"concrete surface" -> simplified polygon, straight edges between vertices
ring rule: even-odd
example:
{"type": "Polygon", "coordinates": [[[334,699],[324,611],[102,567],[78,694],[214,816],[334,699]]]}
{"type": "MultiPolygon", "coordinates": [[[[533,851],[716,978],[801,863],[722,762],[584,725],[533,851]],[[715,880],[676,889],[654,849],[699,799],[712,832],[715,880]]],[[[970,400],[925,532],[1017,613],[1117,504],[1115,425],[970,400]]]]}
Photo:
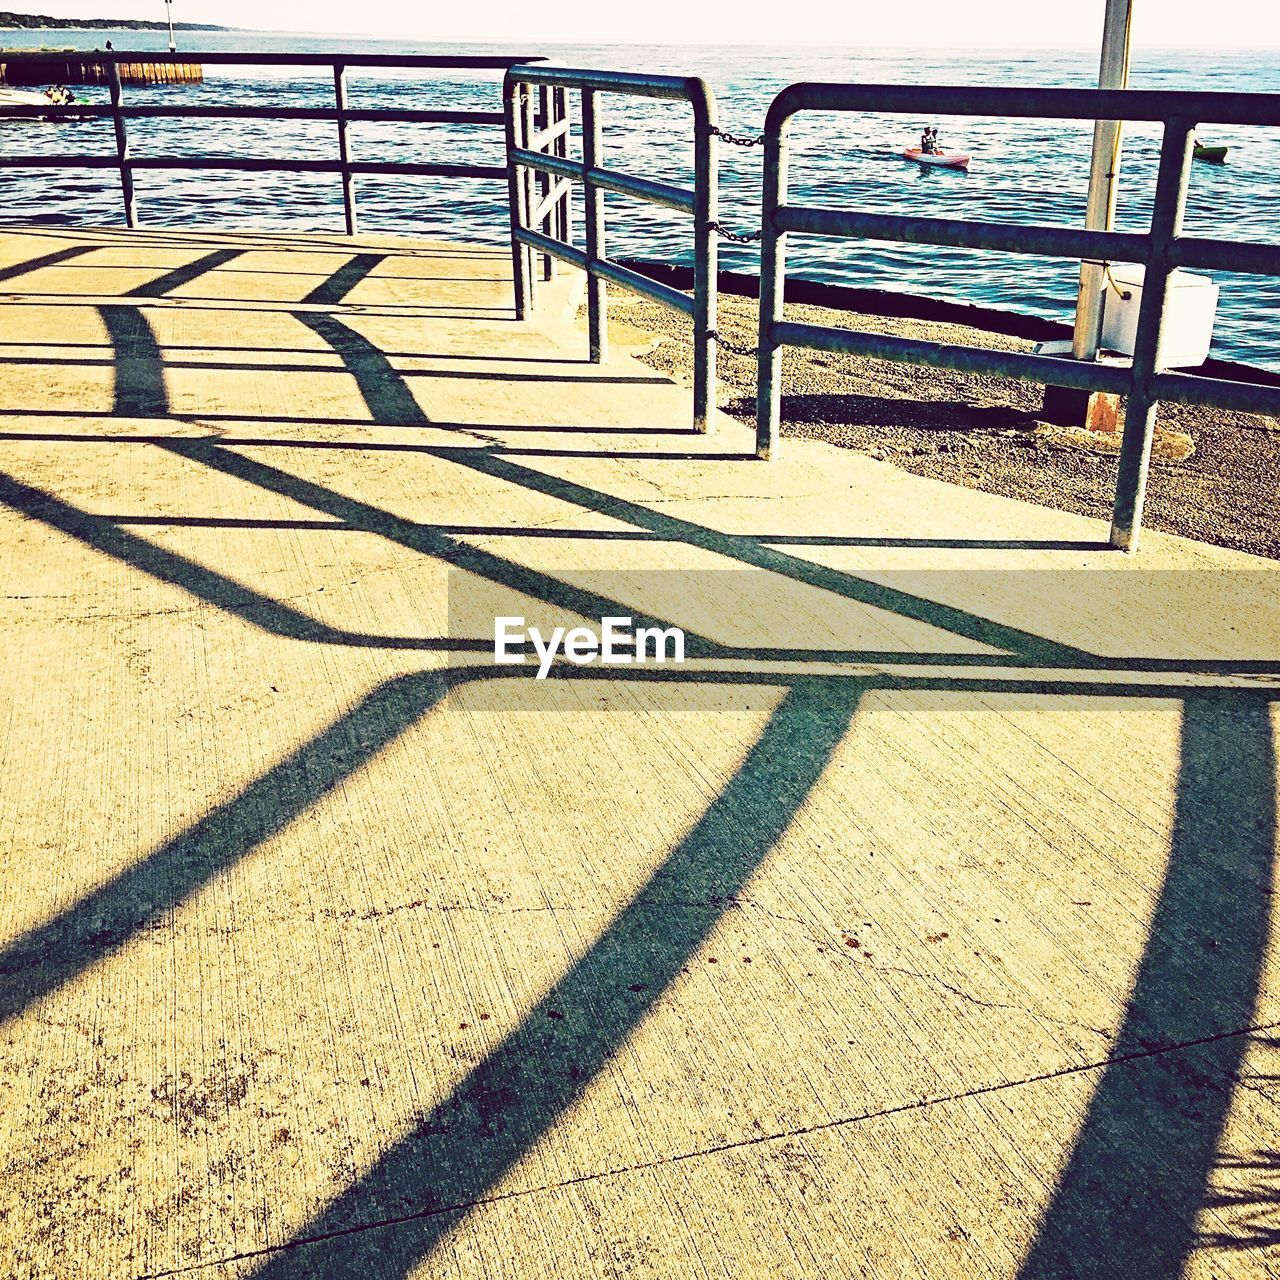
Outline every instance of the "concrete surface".
{"type": "Polygon", "coordinates": [[[17,1277],[964,1277],[1260,1277],[1280,1271],[1280,1015],[1273,875],[1280,594],[1272,563],[1152,533],[1136,559],[1104,550],[1100,523],[920,478],[822,444],[789,440],[774,464],[750,462],[747,432],[723,418],[706,438],[689,433],[689,396],[625,354],[592,368],[563,277],[534,326],[511,320],[504,252],[391,240],[39,229],[0,236],[0,550],[4,563],[0,816],[0,1273],[17,1277]],[[611,607],[686,626],[695,653],[677,670],[582,669],[573,679],[498,678],[477,622],[496,612],[592,620],[611,607]]]}

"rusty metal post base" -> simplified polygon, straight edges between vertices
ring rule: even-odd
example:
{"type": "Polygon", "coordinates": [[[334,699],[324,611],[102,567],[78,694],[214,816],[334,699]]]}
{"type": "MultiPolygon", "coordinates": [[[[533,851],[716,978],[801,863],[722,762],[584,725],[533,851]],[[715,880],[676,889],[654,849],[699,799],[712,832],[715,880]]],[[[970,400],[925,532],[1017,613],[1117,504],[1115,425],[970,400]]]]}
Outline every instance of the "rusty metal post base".
{"type": "Polygon", "coordinates": [[[1116,432],[1120,425],[1120,396],[1105,392],[1089,392],[1082,389],[1051,386],[1046,386],[1041,414],[1042,419],[1055,425],[1081,427],[1098,432],[1116,432]]]}

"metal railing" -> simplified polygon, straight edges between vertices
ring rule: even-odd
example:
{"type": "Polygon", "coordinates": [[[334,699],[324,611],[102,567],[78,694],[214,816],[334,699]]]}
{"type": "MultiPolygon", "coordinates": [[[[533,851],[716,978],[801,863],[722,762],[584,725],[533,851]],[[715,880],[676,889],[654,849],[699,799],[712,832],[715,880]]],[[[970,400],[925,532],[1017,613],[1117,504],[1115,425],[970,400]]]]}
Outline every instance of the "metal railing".
{"type": "Polygon", "coordinates": [[[607,72],[547,66],[517,66],[508,71],[504,84],[516,314],[523,319],[532,307],[536,285],[533,255],[542,254],[550,271],[550,258],[567,262],[586,272],[590,360],[600,363],[607,355],[607,282],[612,282],[692,317],[694,335],[694,428],[705,432],[714,404],[716,369],[717,186],[716,105],[711,91],[702,79],[607,72]],[[603,164],[601,94],[685,101],[693,111],[694,176],[692,189],[627,174],[603,164]],[[694,225],[694,296],[646,277],[607,257],[603,192],[622,194],[693,216],[694,225]],[[582,157],[578,161],[567,155],[571,126],[566,107],[570,90],[580,94],[582,157]],[[572,244],[570,207],[573,182],[583,185],[584,248],[572,244]],[[531,90],[536,87],[540,98],[536,111],[531,90]]]}
{"type": "Polygon", "coordinates": [[[1280,276],[1280,245],[1183,236],[1182,227],[1195,130],[1201,123],[1280,126],[1280,94],[1159,91],[811,84],[790,85],[773,100],[766,121],[756,453],[766,459],[776,448],[780,425],[781,347],[790,346],[859,355],[936,368],[987,373],[1045,384],[1127,395],[1111,532],[1112,545],[1134,551],[1138,542],[1158,400],[1273,415],[1280,415],[1280,388],[1165,371],[1160,360],[1169,274],[1180,267],[1280,276]],[[901,113],[931,118],[942,115],[1157,122],[1164,127],[1150,228],[1142,233],[1096,231],[990,221],[959,220],[792,205],[787,202],[789,121],[800,111],[901,113]],[[786,321],[783,315],[786,237],[789,233],[915,243],[1079,259],[1143,263],[1146,271],[1131,367],[904,338],[786,321]]]}
{"type": "MultiPolygon", "coordinates": [[[[77,104],[68,108],[32,106],[0,107],[0,119],[40,118],[63,113],[74,118],[106,118],[114,122],[115,154],[58,154],[0,155],[0,168],[96,169],[113,168],[119,172],[127,226],[139,225],[133,173],[137,169],[271,171],[340,175],[347,234],[357,234],[355,174],[378,174],[506,181],[506,165],[436,162],[364,161],[353,158],[348,125],[366,121],[413,124],[503,125],[501,110],[350,108],[347,103],[347,68],[432,69],[506,69],[515,64],[539,59],[512,57],[217,52],[183,53],[93,52],[92,58],[106,65],[110,104],[77,104]],[[335,104],[331,107],[243,106],[206,106],[171,104],[125,105],[118,66],[144,58],[148,61],[331,69],[335,104]],[[145,119],[325,121],[335,124],[337,155],[335,159],[212,155],[138,156],[131,149],[127,121],[145,119]]],[[[49,61],[49,51],[6,53],[5,62],[49,61]]]]}

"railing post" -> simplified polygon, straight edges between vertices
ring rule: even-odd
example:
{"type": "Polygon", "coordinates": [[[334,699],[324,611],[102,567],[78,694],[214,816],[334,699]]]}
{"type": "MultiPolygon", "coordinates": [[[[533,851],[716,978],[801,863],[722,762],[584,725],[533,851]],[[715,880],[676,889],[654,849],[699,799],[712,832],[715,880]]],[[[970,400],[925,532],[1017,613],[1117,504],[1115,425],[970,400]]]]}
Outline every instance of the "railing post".
{"type": "Polygon", "coordinates": [[[1161,366],[1161,351],[1173,240],[1181,233],[1194,138],[1194,123],[1178,116],[1166,122],[1155,191],[1150,236],[1151,250],[1145,268],[1131,370],[1131,387],[1127,399],[1110,538],[1112,545],[1132,553],[1138,546],[1157,408],[1151,379],[1161,366]]]}
{"type": "Polygon", "coordinates": [[[608,354],[606,282],[596,272],[596,264],[606,253],[603,195],[592,179],[591,173],[600,166],[602,155],[602,137],[598,91],[586,87],[582,93],[582,126],[584,211],[589,341],[589,358],[592,363],[601,363],[607,359],[608,354]]]}
{"type": "Polygon", "coordinates": [[[122,101],[122,89],[118,63],[113,58],[107,65],[110,100],[113,111],[113,123],[127,228],[136,228],[138,221],[132,168],[129,162],[129,147],[124,116],[121,111],[122,101]]]}
{"type": "Polygon", "coordinates": [[[695,118],[694,222],[695,228],[693,329],[694,333],[694,430],[705,433],[715,408],[717,351],[716,344],[718,264],[718,239],[716,225],[718,210],[717,137],[712,128],[718,123],[715,105],[703,83],[697,82],[691,95],[695,118]]]}
{"type": "Polygon", "coordinates": [[[346,86],[346,65],[335,63],[333,67],[335,102],[337,117],[339,157],[346,232],[350,236],[357,235],[357,218],[353,175],[350,168],[349,124],[346,114],[347,105],[346,86]]]}
{"type": "Polygon", "coordinates": [[[517,321],[526,319],[530,309],[530,304],[525,246],[520,243],[516,233],[525,226],[524,185],[520,170],[513,157],[514,150],[524,146],[523,115],[520,105],[525,88],[510,71],[505,78],[503,88],[505,134],[506,138],[508,195],[513,275],[514,307],[517,321]]]}
{"type": "Polygon", "coordinates": [[[783,319],[786,237],[777,227],[776,212],[785,199],[788,179],[788,141],[789,117],[783,115],[775,126],[767,120],[763,175],[761,258],[757,384],[757,414],[756,457],[769,460],[777,446],[780,433],[781,401],[781,351],[774,337],[774,326],[783,319]]]}

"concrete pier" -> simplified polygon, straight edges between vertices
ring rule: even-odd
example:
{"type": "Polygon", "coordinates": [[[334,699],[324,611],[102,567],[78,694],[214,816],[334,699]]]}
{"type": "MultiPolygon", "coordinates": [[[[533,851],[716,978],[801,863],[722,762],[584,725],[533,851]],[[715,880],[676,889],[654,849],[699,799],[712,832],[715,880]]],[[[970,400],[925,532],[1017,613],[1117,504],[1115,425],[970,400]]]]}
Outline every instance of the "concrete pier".
{"type": "MultiPolygon", "coordinates": [[[[46,58],[28,58],[6,63],[0,51],[0,82],[16,86],[40,86],[49,84],[106,85],[110,83],[108,63],[90,53],[51,53],[46,58]]],[[[121,84],[140,85],[186,83],[202,83],[204,78],[203,64],[196,62],[139,60],[118,62],[121,84]]]]}
{"type": "Polygon", "coordinates": [[[690,395],[632,357],[647,335],[618,330],[606,365],[589,365],[570,272],[545,287],[536,323],[513,321],[506,250],[389,239],[41,228],[0,235],[0,884],[0,1269],[14,1277],[876,1277],[1260,1277],[1280,1271],[1280,950],[1274,929],[1280,590],[1274,563],[1152,532],[1138,558],[1106,550],[1104,523],[929,480],[813,441],[785,440],[776,462],[753,462],[750,432],[722,417],[706,437],[690,433],[690,395]],[[698,642],[678,670],[589,669],[539,684],[493,668],[485,635],[458,622],[504,611],[590,619],[609,607],[683,626],[698,642]]]}

